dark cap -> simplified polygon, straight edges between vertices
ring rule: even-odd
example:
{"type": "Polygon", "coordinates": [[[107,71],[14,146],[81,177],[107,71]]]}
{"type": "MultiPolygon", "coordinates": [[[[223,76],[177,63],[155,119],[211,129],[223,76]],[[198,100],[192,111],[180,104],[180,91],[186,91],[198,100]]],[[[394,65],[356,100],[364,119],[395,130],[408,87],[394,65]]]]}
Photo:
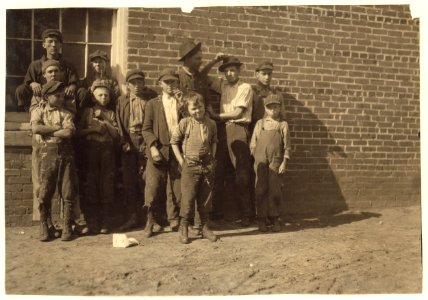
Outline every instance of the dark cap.
{"type": "Polygon", "coordinates": [[[96,90],[94,89],[101,88],[105,88],[109,90],[110,90],[110,86],[103,80],[95,80],[92,84],[90,89],[91,89],[92,92],[96,90]]]}
{"type": "Polygon", "coordinates": [[[236,66],[240,67],[242,64],[237,57],[231,56],[225,56],[227,57],[223,58],[223,62],[222,65],[219,66],[219,71],[222,72],[223,72],[226,67],[232,66],[236,66]]]}
{"type": "Polygon", "coordinates": [[[200,42],[196,44],[196,43],[190,40],[186,41],[180,46],[180,48],[179,53],[180,57],[179,61],[183,61],[185,58],[185,57],[193,55],[201,49],[201,44],[200,42]]]}
{"type": "Polygon", "coordinates": [[[53,80],[48,82],[44,85],[43,85],[41,93],[43,97],[50,95],[56,93],[54,92],[63,91],[65,88],[65,86],[63,82],[53,80]]]}
{"type": "Polygon", "coordinates": [[[145,73],[139,70],[129,70],[126,75],[126,82],[129,82],[131,80],[140,78],[141,79],[145,79],[145,73]]]}
{"type": "Polygon", "coordinates": [[[48,37],[53,36],[57,37],[57,38],[62,44],[63,40],[62,34],[59,30],[55,29],[47,29],[43,31],[42,35],[42,39],[43,41],[48,37]]]}
{"type": "Polygon", "coordinates": [[[56,66],[59,70],[60,68],[60,66],[59,61],[52,59],[48,59],[44,61],[43,60],[42,67],[42,73],[44,73],[48,67],[52,66],[56,66]]]}
{"type": "Polygon", "coordinates": [[[256,71],[265,70],[273,70],[273,63],[268,61],[263,61],[265,62],[262,62],[257,66],[256,71]]]}
{"type": "Polygon", "coordinates": [[[94,52],[89,55],[89,59],[91,62],[96,58],[100,58],[108,62],[109,60],[109,58],[106,52],[99,50],[95,50],[94,52]]]}
{"type": "Polygon", "coordinates": [[[270,93],[268,96],[263,99],[264,105],[265,106],[269,105],[270,104],[281,104],[281,97],[277,94],[270,93]]]}
{"type": "Polygon", "coordinates": [[[172,79],[177,80],[179,79],[178,75],[174,69],[172,68],[164,68],[159,75],[158,79],[159,81],[164,80],[170,80],[172,79]]]}

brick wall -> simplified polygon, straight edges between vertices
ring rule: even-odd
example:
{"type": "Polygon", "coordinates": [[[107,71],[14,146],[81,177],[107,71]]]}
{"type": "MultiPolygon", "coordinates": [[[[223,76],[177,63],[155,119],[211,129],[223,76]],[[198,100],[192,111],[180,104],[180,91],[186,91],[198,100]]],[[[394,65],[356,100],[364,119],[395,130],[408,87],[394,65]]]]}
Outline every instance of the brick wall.
{"type": "MultiPolygon", "coordinates": [[[[220,51],[238,56],[245,65],[242,76],[246,81],[254,83],[254,68],[260,60],[271,59],[275,65],[273,84],[283,90],[288,110],[288,118],[292,134],[293,151],[285,186],[286,201],[283,208],[289,213],[300,212],[336,211],[346,208],[379,207],[420,204],[419,89],[419,21],[411,18],[408,5],[398,6],[303,6],[195,8],[191,14],[182,13],[180,9],[157,9],[129,8],[128,68],[140,68],[148,74],[147,84],[154,85],[160,69],[167,65],[177,66],[178,49],[183,39],[192,38],[203,43],[204,58],[211,58],[220,51]]],[[[216,68],[211,74],[217,75],[216,68]]]]}

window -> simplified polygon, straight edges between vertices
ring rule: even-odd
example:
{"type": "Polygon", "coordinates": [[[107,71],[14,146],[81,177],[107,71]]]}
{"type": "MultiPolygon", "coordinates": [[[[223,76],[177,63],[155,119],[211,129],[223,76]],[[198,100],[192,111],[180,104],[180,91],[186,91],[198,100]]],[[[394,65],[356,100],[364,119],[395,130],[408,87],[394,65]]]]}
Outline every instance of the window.
{"type": "Polygon", "coordinates": [[[48,28],[57,28],[62,32],[64,42],[62,48],[62,56],[75,67],[80,78],[85,78],[88,68],[88,55],[96,49],[102,50],[112,55],[112,39],[116,15],[116,10],[108,9],[64,8],[66,9],[26,9],[22,10],[12,9],[6,11],[6,107],[6,111],[13,111],[15,106],[14,96],[16,87],[21,84],[31,61],[41,58],[45,52],[42,46],[41,33],[48,28]]]}

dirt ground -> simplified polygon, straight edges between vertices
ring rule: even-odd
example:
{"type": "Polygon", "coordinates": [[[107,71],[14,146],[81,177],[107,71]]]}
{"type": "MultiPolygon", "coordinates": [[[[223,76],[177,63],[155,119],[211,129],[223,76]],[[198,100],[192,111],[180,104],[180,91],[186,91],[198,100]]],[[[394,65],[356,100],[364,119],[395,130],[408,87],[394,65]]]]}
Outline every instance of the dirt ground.
{"type": "Polygon", "coordinates": [[[185,295],[308,294],[422,293],[421,224],[420,207],[407,207],[360,211],[349,211],[325,218],[294,220],[283,225],[283,232],[260,234],[255,225],[244,229],[232,222],[218,222],[214,224],[215,231],[221,238],[215,243],[200,239],[193,239],[189,245],[178,244],[176,232],[160,233],[149,239],[143,239],[142,228],[127,233],[128,237],[133,237],[140,241],[140,245],[128,248],[112,248],[112,234],[82,237],[69,242],[57,240],[44,243],[38,241],[38,227],[6,228],[5,251],[6,256],[5,273],[6,294],[87,295],[137,295],[142,296],[185,295]]]}

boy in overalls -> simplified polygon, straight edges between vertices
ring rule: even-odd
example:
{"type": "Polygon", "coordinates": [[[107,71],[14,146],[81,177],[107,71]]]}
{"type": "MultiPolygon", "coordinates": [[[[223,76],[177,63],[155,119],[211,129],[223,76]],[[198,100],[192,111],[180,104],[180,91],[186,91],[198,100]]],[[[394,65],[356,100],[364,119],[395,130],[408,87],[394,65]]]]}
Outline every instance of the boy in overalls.
{"type": "Polygon", "coordinates": [[[256,177],[255,189],[256,207],[258,221],[259,231],[263,232],[267,232],[266,219],[268,216],[273,222],[273,231],[277,232],[281,230],[281,225],[279,220],[280,210],[280,201],[282,197],[283,175],[285,172],[290,150],[290,139],[288,123],[281,119],[281,107],[280,96],[275,94],[270,94],[264,100],[264,104],[266,113],[264,118],[258,121],[255,126],[250,145],[250,149],[255,161],[254,166],[256,177]]]}

